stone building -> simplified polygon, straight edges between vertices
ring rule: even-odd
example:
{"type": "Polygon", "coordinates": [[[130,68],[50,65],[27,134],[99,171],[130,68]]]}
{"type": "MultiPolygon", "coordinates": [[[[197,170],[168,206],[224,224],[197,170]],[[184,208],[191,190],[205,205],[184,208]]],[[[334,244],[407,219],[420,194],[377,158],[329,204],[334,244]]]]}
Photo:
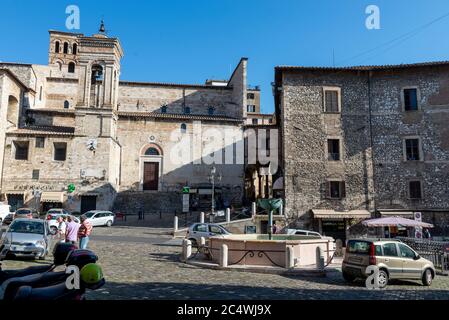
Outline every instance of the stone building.
{"type": "Polygon", "coordinates": [[[44,211],[52,207],[64,207],[70,210],[83,212],[93,209],[110,209],[131,212],[142,209],[148,212],[155,210],[170,211],[182,209],[182,189],[186,186],[190,187],[190,209],[210,209],[212,189],[209,178],[213,165],[222,177],[216,189],[217,203],[241,204],[244,185],[244,160],[239,158],[239,149],[243,144],[243,132],[246,115],[247,85],[246,81],[247,59],[242,57],[227,83],[185,84],[120,81],[122,59],[124,52],[119,39],[108,37],[102,30],[94,36],[50,30],[49,55],[48,65],[0,63],[0,149],[1,195],[13,208],[28,206],[44,211]],[[232,133],[231,141],[223,134],[225,130],[232,133]]]}
{"type": "Polygon", "coordinates": [[[275,68],[275,106],[282,138],[281,154],[284,177],[284,187],[287,215],[301,227],[314,229],[337,238],[345,238],[346,229],[361,219],[373,216],[400,215],[413,218],[414,213],[421,213],[424,220],[435,224],[434,234],[448,234],[449,190],[449,61],[403,65],[354,67],[337,68],[280,66],[275,68]]]}

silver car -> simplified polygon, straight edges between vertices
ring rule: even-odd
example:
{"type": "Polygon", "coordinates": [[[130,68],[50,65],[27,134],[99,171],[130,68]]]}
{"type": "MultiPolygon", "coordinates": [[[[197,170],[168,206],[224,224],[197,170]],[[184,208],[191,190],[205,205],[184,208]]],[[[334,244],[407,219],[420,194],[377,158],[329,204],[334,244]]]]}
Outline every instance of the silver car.
{"type": "Polygon", "coordinates": [[[189,227],[186,237],[187,239],[191,240],[193,246],[197,246],[200,242],[201,237],[204,237],[206,240],[211,237],[216,236],[223,235],[227,235],[231,234],[227,229],[222,226],[218,224],[202,223],[195,223],[189,227]]]}
{"type": "Polygon", "coordinates": [[[12,254],[16,256],[33,256],[38,259],[44,260],[49,250],[50,241],[47,221],[35,219],[15,219],[4,234],[2,234],[2,239],[1,243],[4,247],[2,254],[12,254]]]}

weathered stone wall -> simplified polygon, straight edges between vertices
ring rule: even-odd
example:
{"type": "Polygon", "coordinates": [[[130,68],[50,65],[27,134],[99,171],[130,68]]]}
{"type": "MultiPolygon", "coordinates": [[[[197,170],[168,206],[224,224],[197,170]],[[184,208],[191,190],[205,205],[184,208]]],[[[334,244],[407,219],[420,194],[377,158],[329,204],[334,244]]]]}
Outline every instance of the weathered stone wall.
{"type": "Polygon", "coordinates": [[[373,126],[375,177],[376,202],[378,208],[392,208],[418,210],[444,209],[449,211],[449,83],[448,79],[449,67],[420,68],[391,72],[375,72],[372,79],[373,114],[372,118],[373,126]],[[403,148],[403,139],[409,136],[415,136],[420,137],[422,145],[423,161],[412,162],[404,161],[403,148]],[[402,104],[402,90],[406,87],[418,87],[420,111],[403,111],[402,104]],[[411,200],[408,194],[409,180],[420,180],[422,184],[423,200],[411,200]]]}
{"type": "Polygon", "coordinates": [[[236,107],[233,105],[232,90],[225,87],[198,87],[166,86],[146,84],[121,83],[119,89],[119,111],[146,112],[160,112],[162,105],[167,105],[167,113],[184,113],[183,106],[190,107],[192,114],[200,114],[207,115],[210,107],[214,107],[216,115],[231,115],[236,107]]]}
{"type": "Polygon", "coordinates": [[[366,78],[356,74],[297,74],[289,73],[284,75],[283,84],[283,102],[281,113],[285,155],[284,156],[286,212],[290,217],[298,217],[300,226],[310,227],[308,211],[314,208],[331,209],[340,210],[367,209],[372,205],[368,195],[369,184],[367,178],[370,174],[369,122],[368,113],[366,78]],[[323,90],[323,86],[341,87],[342,101],[342,114],[323,114],[323,90]],[[325,183],[330,179],[346,181],[346,198],[339,200],[331,200],[326,198],[325,183]],[[342,144],[341,161],[331,162],[327,159],[327,138],[341,138],[342,144]]]}

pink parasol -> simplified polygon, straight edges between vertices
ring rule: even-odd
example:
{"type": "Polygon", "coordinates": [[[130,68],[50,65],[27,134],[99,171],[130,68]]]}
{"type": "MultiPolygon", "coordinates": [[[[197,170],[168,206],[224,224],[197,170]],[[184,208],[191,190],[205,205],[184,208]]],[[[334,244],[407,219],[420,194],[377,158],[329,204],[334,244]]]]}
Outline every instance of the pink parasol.
{"type": "Polygon", "coordinates": [[[431,228],[435,227],[431,224],[414,220],[404,218],[395,216],[397,217],[387,217],[367,220],[363,221],[362,224],[369,227],[376,227],[393,226],[412,227],[416,227],[431,228]]]}

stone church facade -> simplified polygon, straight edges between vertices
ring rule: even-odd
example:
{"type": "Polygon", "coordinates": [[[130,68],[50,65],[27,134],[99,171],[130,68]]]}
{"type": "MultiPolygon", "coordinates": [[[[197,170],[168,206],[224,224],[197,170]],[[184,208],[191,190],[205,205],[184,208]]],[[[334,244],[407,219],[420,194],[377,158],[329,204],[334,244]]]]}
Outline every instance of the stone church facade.
{"type": "Polygon", "coordinates": [[[182,211],[182,187],[190,186],[190,201],[194,209],[210,209],[211,195],[210,173],[213,166],[221,177],[216,190],[222,202],[237,205],[241,204],[244,186],[244,163],[236,160],[243,138],[247,99],[247,58],[242,58],[228,81],[224,84],[187,85],[168,83],[120,81],[121,62],[124,52],[119,40],[101,33],[91,36],[50,30],[49,60],[47,65],[0,63],[0,161],[1,181],[0,186],[2,199],[14,207],[26,206],[45,211],[52,207],[61,206],[69,210],[84,212],[93,208],[134,212],[141,209],[148,211],[182,211]],[[211,150],[217,154],[223,153],[223,157],[213,165],[208,158],[211,150]],[[232,163],[224,163],[225,150],[231,152],[232,163]],[[230,142],[222,134],[225,130],[234,133],[230,142]],[[184,148],[191,141],[191,148],[184,148]]]}

